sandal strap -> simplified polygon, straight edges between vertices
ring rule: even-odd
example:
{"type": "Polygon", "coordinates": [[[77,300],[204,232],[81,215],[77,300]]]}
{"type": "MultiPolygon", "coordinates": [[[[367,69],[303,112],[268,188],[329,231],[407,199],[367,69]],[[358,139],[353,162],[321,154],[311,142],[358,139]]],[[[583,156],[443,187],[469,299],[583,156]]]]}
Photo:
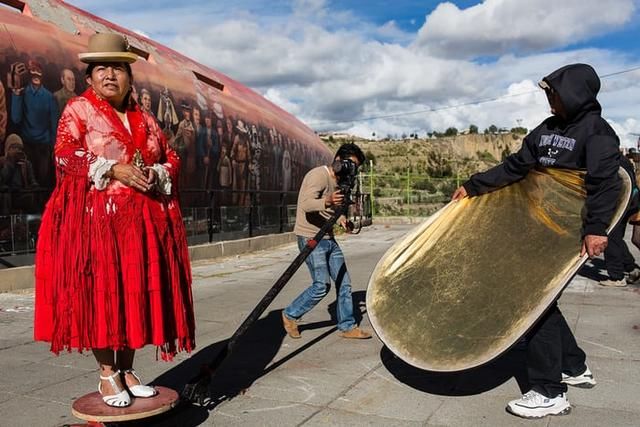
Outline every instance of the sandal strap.
{"type": "Polygon", "coordinates": [[[128,369],[121,371],[125,374],[130,374],[134,376],[141,385],[142,383],[142,382],[141,378],[137,375],[136,371],[132,368],[130,369],[128,369]]]}
{"type": "Polygon", "coordinates": [[[118,385],[116,383],[114,379],[115,378],[120,375],[121,372],[118,370],[113,373],[113,374],[108,376],[104,376],[100,375],[100,379],[103,380],[108,380],[111,386],[116,394],[120,393],[122,391],[118,385]]]}

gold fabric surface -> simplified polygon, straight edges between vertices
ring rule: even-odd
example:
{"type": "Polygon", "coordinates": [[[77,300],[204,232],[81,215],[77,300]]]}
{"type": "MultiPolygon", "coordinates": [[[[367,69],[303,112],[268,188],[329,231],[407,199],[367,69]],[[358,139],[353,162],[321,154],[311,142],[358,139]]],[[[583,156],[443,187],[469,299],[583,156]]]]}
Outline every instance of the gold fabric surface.
{"type": "MultiPolygon", "coordinates": [[[[491,193],[450,203],[393,246],[378,263],[369,282],[367,294],[367,310],[373,326],[380,338],[397,356],[414,366],[433,371],[458,371],[484,364],[507,350],[529,329],[555,299],[588,257],[579,257],[581,245],[581,214],[585,199],[583,184],[584,172],[555,169],[532,170],[525,179],[491,193]]],[[[630,193],[630,180],[621,168],[624,185],[613,224],[619,221],[627,205],[630,193]]]]}

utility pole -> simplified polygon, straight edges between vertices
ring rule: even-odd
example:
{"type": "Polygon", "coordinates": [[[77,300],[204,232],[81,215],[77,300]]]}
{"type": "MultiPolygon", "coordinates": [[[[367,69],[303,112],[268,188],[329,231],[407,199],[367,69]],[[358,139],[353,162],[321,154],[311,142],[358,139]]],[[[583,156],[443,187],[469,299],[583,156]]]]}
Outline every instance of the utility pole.
{"type": "Polygon", "coordinates": [[[636,149],[639,150],[640,150],[640,134],[638,133],[630,133],[630,135],[637,136],[638,136],[638,139],[636,143],[636,149]]]}
{"type": "Polygon", "coordinates": [[[407,190],[406,188],[407,194],[407,204],[409,204],[411,203],[410,190],[410,169],[408,166],[407,171],[407,190]]]}
{"type": "Polygon", "coordinates": [[[370,181],[370,190],[371,210],[371,215],[373,219],[374,211],[374,183],[373,176],[374,170],[373,166],[373,162],[370,158],[369,163],[370,169],[369,173],[370,181]]]}

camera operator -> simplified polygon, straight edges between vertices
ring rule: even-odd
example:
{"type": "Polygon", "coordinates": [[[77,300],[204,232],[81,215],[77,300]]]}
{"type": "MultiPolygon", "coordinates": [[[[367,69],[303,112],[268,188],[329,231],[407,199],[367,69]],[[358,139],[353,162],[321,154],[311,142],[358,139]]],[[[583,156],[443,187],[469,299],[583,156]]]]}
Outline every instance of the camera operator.
{"type": "MultiPolygon", "coordinates": [[[[312,284],[295,299],[282,313],[284,329],[291,338],[300,338],[297,321],[328,294],[332,279],[337,289],[337,326],[342,338],[361,339],[371,338],[371,334],[360,329],[356,324],[353,314],[353,307],[350,278],[342,251],[330,231],[317,245],[305,261],[311,274],[312,284]]],[[[336,153],[333,165],[315,167],[305,175],[299,191],[294,232],[297,236],[298,246],[301,251],[331,217],[335,209],[348,202],[345,198],[349,185],[353,185],[358,166],[366,159],[359,146],[351,143],[341,145],[336,153]]],[[[353,228],[344,215],[339,218],[340,225],[346,230],[353,228]]]]}

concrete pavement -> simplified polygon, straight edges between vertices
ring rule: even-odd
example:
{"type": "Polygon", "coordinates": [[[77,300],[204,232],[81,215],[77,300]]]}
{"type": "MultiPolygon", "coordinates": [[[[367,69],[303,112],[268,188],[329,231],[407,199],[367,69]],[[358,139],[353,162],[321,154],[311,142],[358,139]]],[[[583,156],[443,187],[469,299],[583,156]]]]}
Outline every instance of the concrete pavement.
{"type": "MultiPolygon", "coordinates": [[[[514,350],[491,364],[470,372],[437,375],[412,368],[393,356],[375,336],[372,340],[355,341],[339,338],[331,318],[336,306],[333,292],[305,317],[299,341],[286,337],[280,323],[280,312],[308,283],[308,272],[304,265],[240,344],[231,359],[222,365],[211,388],[213,400],[208,408],[183,405],[168,414],[137,425],[180,426],[293,426],[297,425],[382,426],[640,426],[640,409],[637,405],[640,384],[640,295],[637,288],[607,289],[596,284],[602,262],[595,259],[574,279],[563,295],[559,304],[584,351],[599,385],[592,390],[570,389],[568,396],[574,408],[570,415],[533,421],[516,418],[503,410],[507,401],[521,395],[518,381],[522,381],[522,351],[514,350]]],[[[71,401],[96,388],[98,378],[92,355],[65,354],[57,357],[48,352],[47,344],[32,342],[33,292],[0,294],[0,425],[23,426],[58,426],[77,421],[70,414],[71,401]]],[[[236,257],[194,262],[194,297],[196,306],[198,351],[190,356],[180,355],[172,362],[155,362],[155,349],[150,347],[138,352],[136,368],[145,380],[178,389],[197,372],[200,365],[209,361],[298,253],[294,244],[280,248],[236,257]]],[[[366,228],[360,235],[340,238],[353,281],[355,305],[363,312],[362,326],[370,330],[364,304],[364,291],[371,271],[385,250],[411,228],[404,225],[379,225],[366,228]]]]}

